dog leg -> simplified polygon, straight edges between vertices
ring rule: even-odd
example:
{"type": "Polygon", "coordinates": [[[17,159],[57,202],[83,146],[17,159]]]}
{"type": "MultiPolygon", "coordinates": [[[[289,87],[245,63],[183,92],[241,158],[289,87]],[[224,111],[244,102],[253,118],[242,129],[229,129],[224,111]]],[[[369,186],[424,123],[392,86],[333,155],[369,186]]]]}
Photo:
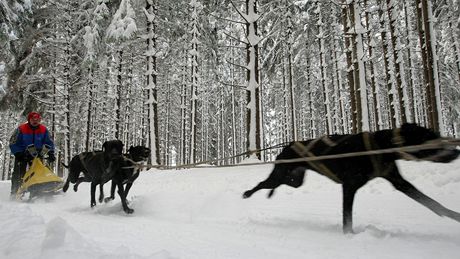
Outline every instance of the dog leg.
{"type": "Polygon", "coordinates": [[[66,192],[68,190],[70,182],[68,177],[63,187],[63,192],[66,192]]]}
{"type": "Polygon", "coordinates": [[[95,197],[96,188],[97,184],[93,182],[91,182],[91,202],[90,200],[91,204],[91,208],[92,207],[96,206],[96,202],[95,197]]]}
{"type": "Polygon", "coordinates": [[[126,198],[128,194],[131,187],[132,187],[133,183],[129,182],[130,183],[127,183],[125,188],[125,192],[126,198]]]}
{"type": "Polygon", "coordinates": [[[353,233],[353,221],[352,217],[354,198],[356,191],[360,188],[353,185],[348,184],[344,183],[342,186],[343,196],[343,230],[344,234],[351,233],[353,233]]]}
{"type": "Polygon", "coordinates": [[[280,186],[280,183],[272,180],[268,180],[268,179],[264,181],[259,183],[257,186],[252,189],[245,192],[244,191],[243,198],[245,199],[250,197],[256,192],[259,190],[264,189],[272,189],[269,194],[268,198],[270,198],[272,194],[273,196],[274,190],[274,189],[280,186]]]}
{"type": "Polygon", "coordinates": [[[110,196],[104,199],[104,203],[105,201],[106,203],[112,200],[114,200],[115,196],[116,183],[112,180],[111,183],[111,189],[110,196]]]}
{"type": "Polygon", "coordinates": [[[79,184],[83,182],[84,180],[84,178],[80,178],[82,177],[78,178],[73,187],[74,192],[77,192],[78,190],[78,188],[79,184]]]}
{"type": "MultiPolygon", "coordinates": [[[[74,170],[70,169],[72,170],[69,170],[69,174],[68,175],[65,183],[63,187],[63,192],[66,192],[68,189],[71,182],[74,183],[78,181],[79,179],[80,178],[76,178],[75,175],[76,174],[74,170]]],[[[75,185],[74,188],[75,192],[76,191],[75,189],[75,185]]]]}
{"type": "Polygon", "coordinates": [[[139,173],[137,173],[133,175],[128,181],[126,185],[125,191],[126,195],[127,196],[135,180],[139,177],[139,173]]]}
{"type": "Polygon", "coordinates": [[[104,200],[104,195],[105,197],[103,189],[103,184],[98,185],[100,186],[100,192],[99,199],[99,203],[102,203],[104,200]]]}
{"type": "Polygon", "coordinates": [[[124,211],[128,214],[130,214],[134,212],[134,210],[128,207],[126,199],[126,194],[123,187],[123,183],[121,182],[119,182],[117,183],[118,193],[122,202],[122,206],[124,211]]]}
{"type": "Polygon", "coordinates": [[[410,183],[407,181],[396,171],[390,175],[385,178],[392,183],[395,188],[426,207],[435,213],[440,216],[445,216],[457,221],[460,222],[460,213],[449,209],[443,206],[439,203],[426,195],[420,191],[410,183]]]}

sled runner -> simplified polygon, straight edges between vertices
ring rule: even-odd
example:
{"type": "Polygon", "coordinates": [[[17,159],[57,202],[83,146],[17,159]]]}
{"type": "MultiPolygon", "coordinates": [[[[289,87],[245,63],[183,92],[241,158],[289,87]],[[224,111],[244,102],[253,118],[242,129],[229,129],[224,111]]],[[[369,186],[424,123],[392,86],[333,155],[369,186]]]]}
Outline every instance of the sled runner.
{"type": "Polygon", "coordinates": [[[53,173],[53,172],[49,167],[45,165],[43,161],[43,157],[47,155],[49,149],[45,145],[39,155],[34,145],[30,145],[27,149],[33,158],[32,162],[22,179],[22,183],[18,190],[15,197],[19,200],[24,196],[26,192],[29,192],[29,199],[40,196],[48,194],[53,194],[62,188],[63,184],[63,180],[59,177],[53,173]]]}

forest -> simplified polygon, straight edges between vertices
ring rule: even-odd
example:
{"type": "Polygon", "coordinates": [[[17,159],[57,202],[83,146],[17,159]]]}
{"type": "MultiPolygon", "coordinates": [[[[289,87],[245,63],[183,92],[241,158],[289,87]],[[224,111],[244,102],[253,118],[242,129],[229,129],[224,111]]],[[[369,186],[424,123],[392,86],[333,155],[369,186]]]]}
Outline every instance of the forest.
{"type": "MultiPolygon", "coordinates": [[[[103,141],[120,138],[126,147],[141,144],[153,149],[150,164],[169,166],[207,162],[222,165],[237,164],[251,152],[262,161],[273,160],[279,150],[266,148],[295,140],[309,139],[328,134],[345,134],[394,128],[408,122],[432,128],[446,136],[458,137],[460,128],[460,0],[250,0],[74,0],[0,0],[0,169],[2,180],[9,179],[14,161],[8,147],[11,134],[31,111],[40,111],[56,145],[58,161],[67,162],[74,155],[84,151],[100,149],[103,141]]],[[[56,169],[62,176],[61,163],[55,163],[56,169]]]]}

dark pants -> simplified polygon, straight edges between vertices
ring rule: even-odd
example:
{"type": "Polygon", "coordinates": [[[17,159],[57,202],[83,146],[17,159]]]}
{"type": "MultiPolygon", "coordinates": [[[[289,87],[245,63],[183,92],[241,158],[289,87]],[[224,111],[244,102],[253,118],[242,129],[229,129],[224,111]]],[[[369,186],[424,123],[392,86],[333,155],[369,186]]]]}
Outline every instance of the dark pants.
{"type": "Polygon", "coordinates": [[[14,168],[11,179],[11,195],[16,195],[17,191],[21,185],[22,183],[22,177],[25,175],[27,167],[27,162],[22,160],[15,159],[14,166],[14,168]]]}

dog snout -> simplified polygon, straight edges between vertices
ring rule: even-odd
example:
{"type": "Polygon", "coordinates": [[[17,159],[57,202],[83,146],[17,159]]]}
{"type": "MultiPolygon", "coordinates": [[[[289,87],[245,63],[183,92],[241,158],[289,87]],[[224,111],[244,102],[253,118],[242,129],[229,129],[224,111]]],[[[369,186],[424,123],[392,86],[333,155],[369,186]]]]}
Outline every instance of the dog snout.
{"type": "Polygon", "coordinates": [[[151,152],[151,150],[147,148],[146,148],[143,153],[142,155],[144,158],[148,158],[150,156],[151,152]]]}
{"type": "Polygon", "coordinates": [[[110,153],[110,158],[113,159],[120,159],[122,156],[122,154],[118,153],[113,152],[115,153],[110,153]]]}
{"type": "Polygon", "coordinates": [[[116,149],[111,149],[109,153],[108,152],[110,160],[118,160],[122,158],[122,153],[116,149]]]}
{"type": "Polygon", "coordinates": [[[456,159],[460,154],[460,150],[454,149],[444,149],[440,151],[439,151],[429,159],[426,159],[433,162],[448,163],[456,159]]]}

